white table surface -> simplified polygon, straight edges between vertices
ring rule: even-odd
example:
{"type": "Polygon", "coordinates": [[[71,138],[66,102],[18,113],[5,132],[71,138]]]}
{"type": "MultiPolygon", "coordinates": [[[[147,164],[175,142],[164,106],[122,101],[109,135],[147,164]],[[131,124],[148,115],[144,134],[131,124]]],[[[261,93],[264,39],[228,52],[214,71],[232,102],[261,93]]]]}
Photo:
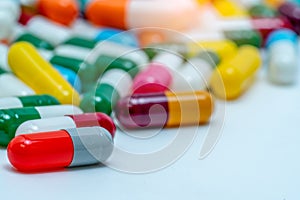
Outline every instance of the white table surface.
{"type": "MultiPolygon", "coordinates": [[[[5,148],[0,149],[0,183],[1,199],[50,199],[140,199],[174,199],[237,200],[243,199],[248,200],[298,200],[300,196],[299,186],[300,182],[300,134],[299,130],[300,118],[300,84],[286,87],[273,85],[268,82],[262,70],[253,86],[238,100],[226,103],[226,113],[221,138],[211,153],[205,159],[199,159],[200,150],[205,137],[205,133],[208,128],[218,125],[215,121],[223,115],[218,116],[218,102],[215,117],[209,125],[201,126],[193,143],[183,155],[173,163],[160,170],[148,173],[141,173],[137,174],[124,172],[103,166],[84,167],[46,173],[24,174],[14,171],[8,161],[5,148]]],[[[176,133],[176,129],[169,129],[148,140],[133,138],[118,132],[115,141],[116,145],[131,152],[150,152],[169,142],[176,133]]],[[[187,133],[190,128],[186,128],[187,133]]]]}

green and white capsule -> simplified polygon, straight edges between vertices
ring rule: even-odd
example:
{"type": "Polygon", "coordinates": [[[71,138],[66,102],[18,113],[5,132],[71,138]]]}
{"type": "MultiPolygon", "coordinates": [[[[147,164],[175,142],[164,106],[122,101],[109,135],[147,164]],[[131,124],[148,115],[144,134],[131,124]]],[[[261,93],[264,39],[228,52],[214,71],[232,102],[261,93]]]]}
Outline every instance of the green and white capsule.
{"type": "Polygon", "coordinates": [[[132,84],[132,79],[130,75],[126,72],[122,70],[118,69],[113,69],[106,72],[100,79],[99,83],[96,88],[96,89],[84,94],[83,98],[81,102],[80,107],[83,111],[88,112],[102,112],[106,114],[110,115],[114,107],[119,99],[129,95],[132,84]]]}
{"type": "Polygon", "coordinates": [[[32,95],[36,93],[29,87],[15,76],[11,73],[7,72],[4,70],[0,68],[0,97],[20,96],[23,96],[32,95]]]}
{"type": "Polygon", "coordinates": [[[48,95],[33,95],[31,96],[12,97],[8,97],[0,98],[0,109],[20,108],[27,107],[39,106],[58,105],[60,104],[58,100],[52,96],[48,95]]]}
{"type": "Polygon", "coordinates": [[[29,120],[49,118],[53,117],[57,117],[66,115],[70,115],[79,114],[83,113],[81,109],[75,106],[69,105],[55,105],[51,106],[47,106],[29,107],[9,109],[1,109],[0,112],[0,145],[5,146],[9,143],[12,138],[14,138],[17,128],[24,122],[29,120]]]}

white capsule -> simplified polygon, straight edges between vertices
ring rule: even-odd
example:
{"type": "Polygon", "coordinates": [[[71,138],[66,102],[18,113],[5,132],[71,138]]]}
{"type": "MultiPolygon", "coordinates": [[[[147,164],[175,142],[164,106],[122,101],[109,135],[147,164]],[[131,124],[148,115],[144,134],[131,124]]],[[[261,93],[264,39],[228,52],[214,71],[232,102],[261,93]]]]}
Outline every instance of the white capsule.
{"type": "Polygon", "coordinates": [[[61,45],[57,47],[56,47],[54,51],[54,53],[55,55],[64,57],[77,59],[84,60],[87,58],[91,51],[90,49],[78,46],[72,45],[61,45]]]}
{"type": "Polygon", "coordinates": [[[50,61],[51,59],[54,55],[53,51],[52,51],[45,49],[37,49],[39,53],[45,60],[50,61]]]}
{"type": "Polygon", "coordinates": [[[30,120],[23,123],[17,128],[15,136],[26,133],[27,134],[33,133],[44,132],[53,131],[63,129],[76,128],[76,125],[73,119],[67,116],[62,116],[64,117],[55,117],[44,119],[42,119],[30,120]]]}
{"type": "Polygon", "coordinates": [[[96,36],[99,32],[99,28],[92,26],[88,21],[78,18],[74,23],[71,28],[72,34],[72,35],[77,36],[88,39],[95,39],[96,36]]]}
{"type": "Polygon", "coordinates": [[[52,117],[63,116],[68,114],[71,115],[78,114],[82,114],[83,112],[81,109],[76,106],[70,105],[54,105],[52,106],[39,106],[34,108],[38,111],[38,112],[41,118],[48,118],[52,117]]]}
{"type": "Polygon", "coordinates": [[[282,30],[277,30],[270,34],[267,40],[266,44],[268,51],[268,75],[271,82],[278,84],[290,84],[295,83],[297,79],[298,74],[297,41],[297,35],[291,30],[284,29],[282,30]]]}
{"type": "Polygon", "coordinates": [[[32,95],[36,93],[29,87],[24,83],[12,74],[10,73],[8,73],[0,69],[0,97],[20,96],[23,96],[32,95]]]}
{"type": "Polygon", "coordinates": [[[9,38],[13,31],[13,28],[16,24],[15,17],[12,12],[7,11],[9,10],[0,9],[0,40],[6,39],[10,39],[9,38]]]}
{"type": "Polygon", "coordinates": [[[0,3],[0,40],[4,39],[9,40],[13,32],[13,30],[15,26],[16,25],[20,15],[20,6],[18,1],[10,0],[1,0],[0,3]]]}
{"type": "Polygon", "coordinates": [[[10,67],[9,67],[7,59],[8,47],[6,45],[0,44],[0,68],[4,69],[6,71],[11,71],[10,67]]]}
{"type": "Polygon", "coordinates": [[[1,0],[0,3],[0,8],[1,10],[5,10],[12,13],[13,19],[15,21],[17,21],[19,18],[21,13],[20,9],[20,5],[18,1],[19,0],[1,0]]]}
{"type": "Polygon", "coordinates": [[[173,81],[171,86],[171,90],[175,92],[190,91],[194,90],[198,91],[199,90],[203,90],[207,89],[208,85],[208,82],[213,71],[213,67],[206,61],[201,58],[196,57],[191,59],[179,68],[174,72],[173,81]]]}
{"type": "Polygon", "coordinates": [[[170,52],[161,52],[153,58],[152,63],[158,63],[163,65],[169,68],[170,69],[176,69],[181,66],[181,65],[183,61],[182,57],[178,54],[170,52]]]}
{"type": "Polygon", "coordinates": [[[35,16],[28,22],[27,27],[28,31],[34,35],[48,42],[54,46],[56,46],[61,43],[68,39],[71,35],[71,31],[67,28],[59,24],[53,22],[43,17],[39,16],[35,16]]]}
{"type": "Polygon", "coordinates": [[[20,99],[15,97],[3,97],[1,98],[0,99],[0,109],[18,108],[22,108],[23,106],[23,105],[20,99]]]}

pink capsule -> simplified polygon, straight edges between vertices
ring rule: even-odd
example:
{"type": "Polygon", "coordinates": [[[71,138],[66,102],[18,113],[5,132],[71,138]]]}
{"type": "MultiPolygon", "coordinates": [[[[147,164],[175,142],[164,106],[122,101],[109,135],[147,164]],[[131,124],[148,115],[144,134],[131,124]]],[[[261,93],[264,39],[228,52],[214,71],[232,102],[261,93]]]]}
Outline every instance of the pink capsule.
{"type": "Polygon", "coordinates": [[[169,89],[170,86],[172,82],[173,77],[173,73],[172,70],[174,70],[180,66],[182,62],[182,58],[177,55],[169,53],[160,53],[159,55],[155,57],[145,70],[141,71],[135,78],[133,82],[132,90],[133,88],[133,93],[137,94],[138,93],[150,93],[163,92],[169,89]]]}

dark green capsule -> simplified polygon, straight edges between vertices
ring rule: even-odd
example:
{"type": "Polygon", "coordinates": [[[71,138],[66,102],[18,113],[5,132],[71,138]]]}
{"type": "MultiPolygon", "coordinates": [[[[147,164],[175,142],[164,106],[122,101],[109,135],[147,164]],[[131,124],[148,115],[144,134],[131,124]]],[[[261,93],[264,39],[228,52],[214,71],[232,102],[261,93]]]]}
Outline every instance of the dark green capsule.
{"type": "Polygon", "coordinates": [[[85,112],[101,112],[110,115],[113,109],[120,97],[117,91],[111,85],[103,83],[100,83],[96,89],[96,90],[86,93],[81,101],[80,108],[85,112]]]}
{"type": "Polygon", "coordinates": [[[40,115],[37,110],[33,107],[27,107],[23,108],[7,109],[0,110],[0,145],[3,146],[7,146],[10,141],[14,138],[17,128],[24,122],[30,120],[37,119],[41,119],[40,115]]]}
{"type": "Polygon", "coordinates": [[[268,17],[272,18],[277,16],[278,14],[278,12],[277,12],[273,9],[267,5],[265,4],[257,4],[259,5],[252,6],[249,10],[249,12],[248,10],[250,16],[253,17],[268,17]]]}
{"type": "Polygon", "coordinates": [[[126,71],[133,79],[139,71],[137,64],[132,61],[128,59],[122,58],[116,58],[111,56],[105,55],[100,55],[97,59],[95,65],[100,71],[100,74],[98,75],[102,75],[105,72],[112,69],[119,69],[125,71],[126,71]]]}
{"type": "Polygon", "coordinates": [[[254,30],[236,30],[234,31],[224,31],[224,34],[226,38],[232,41],[238,45],[238,46],[247,45],[251,45],[259,48],[262,44],[262,37],[260,33],[258,31],[254,30]]]}
{"type": "Polygon", "coordinates": [[[32,95],[30,96],[26,96],[18,97],[20,100],[24,108],[25,107],[43,106],[54,105],[59,105],[60,103],[57,99],[52,96],[48,95],[32,95]]]}
{"type": "Polygon", "coordinates": [[[51,44],[29,33],[25,33],[21,35],[15,40],[15,42],[24,41],[31,43],[31,44],[37,48],[42,49],[53,50],[54,48],[51,44]]]}
{"type": "Polygon", "coordinates": [[[92,49],[97,45],[97,42],[96,41],[83,38],[79,37],[73,37],[69,39],[64,42],[64,44],[74,45],[76,46],[92,49]]]}

